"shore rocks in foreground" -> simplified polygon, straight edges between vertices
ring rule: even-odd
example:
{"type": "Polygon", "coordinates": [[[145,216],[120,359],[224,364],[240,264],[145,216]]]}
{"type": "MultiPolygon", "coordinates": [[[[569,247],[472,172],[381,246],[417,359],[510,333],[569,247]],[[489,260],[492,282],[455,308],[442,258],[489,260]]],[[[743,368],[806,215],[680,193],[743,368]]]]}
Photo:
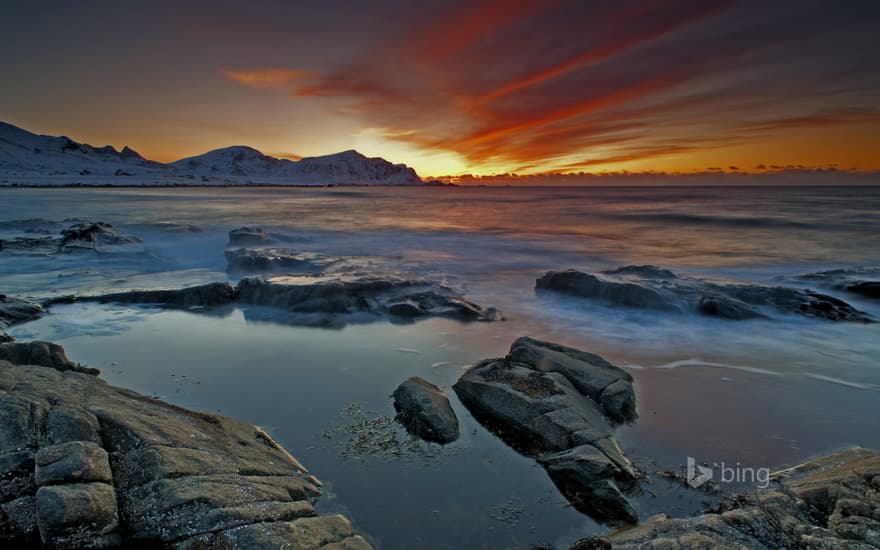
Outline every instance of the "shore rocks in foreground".
{"type": "Polygon", "coordinates": [[[738,548],[761,549],[792,548],[826,549],[839,548],[865,549],[880,547],[880,453],[860,448],[850,448],[772,475],[775,481],[768,489],[739,499],[717,511],[691,518],[673,519],[661,514],[650,518],[639,526],[617,532],[605,537],[614,548],[627,549],[656,548],[696,549],[711,548],[738,548]]]}
{"type": "Polygon", "coordinates": [[[440,388],[419,377],[411,377],[399,385],[393,393],[394,407],[397,413],[396,419],[411,433],[425,440],[442,444],[451,443],[459,438],[459,423],[447,397],[440,388]]]}
{"type": "Polygon", "coordinates": [[[870,316],[840,299],[810,290],[802,290],[781,286],[718,282],[677,275],[671,271],[652,266],[627,266],[595,274],[572,270],[549,272],[537,279],[535,289],[540,292],[549,291],[576,297],[591,299],[608,304],[649,310],[673,312],[691,312],[713,317],[731,320],[766,318],[768,313],[791,314],[834,321],[874,322],[870,316]]]}
{"type": "Polygon", "coordinates": [[[638,475],[614,438],[614,427],[620,423],[636,421],[637,416],[633,380],[629,374],[598,356],[567,347],[523,337],[515,341],[506,357],[482,361],[465,373],[454,385],[455,393],[477,420],[513,447],[530,456],[537,458],[562,492],[578,509],[600,520],[614,522],[635,522],[638,513],[623,494],[636,483],[638,475]]]}
{"type": "Polygon", "coordinates": [[[321,484],[261,429],[226,417],[191,411],[106,384],[94,376],[80,372],[0,361],[0,546],[34,548],[160,547],[181,549],[370,548],[343,516],[317,516],[312,502],[321,492],[321,484]]]}

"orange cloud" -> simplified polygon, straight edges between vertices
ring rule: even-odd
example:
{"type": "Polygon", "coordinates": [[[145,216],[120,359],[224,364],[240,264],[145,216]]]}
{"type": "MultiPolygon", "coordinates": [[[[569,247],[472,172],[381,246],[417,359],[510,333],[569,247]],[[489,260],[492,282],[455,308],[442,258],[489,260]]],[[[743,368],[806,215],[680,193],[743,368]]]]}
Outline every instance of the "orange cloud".
{"type": "Polygon", "coordinates": [[[230,80],[247,87],[259,89],[279,88],[283,89],[288,88],[296,82],[317,76],[314,72],[310,71],[294,69],[272,68],[259,68],[253,69],[236,71],[232,70],[222,70],[221,73],[230,80]]]}

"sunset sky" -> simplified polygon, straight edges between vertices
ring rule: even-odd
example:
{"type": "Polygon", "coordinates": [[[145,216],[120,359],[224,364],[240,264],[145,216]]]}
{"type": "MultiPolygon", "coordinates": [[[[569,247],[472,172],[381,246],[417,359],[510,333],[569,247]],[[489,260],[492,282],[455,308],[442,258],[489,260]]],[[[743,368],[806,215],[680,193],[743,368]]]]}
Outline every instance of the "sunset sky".
{"type": "Polygon", "coordinates": [[[0,119],[42,134],[62,134],[96,145],[130,146],[152,159],[168,161],[239,143],[275,156],[311,156],[355,148],[365,154],[412,165],[422,175],[559,172],[759,170],[794,165],[880,170],[880,1],[680,1],[482,0],[433,2],[324,0],[287,2],[266,0],[248,2],[102,1],[5,3],[0,21],[0,119]]]}

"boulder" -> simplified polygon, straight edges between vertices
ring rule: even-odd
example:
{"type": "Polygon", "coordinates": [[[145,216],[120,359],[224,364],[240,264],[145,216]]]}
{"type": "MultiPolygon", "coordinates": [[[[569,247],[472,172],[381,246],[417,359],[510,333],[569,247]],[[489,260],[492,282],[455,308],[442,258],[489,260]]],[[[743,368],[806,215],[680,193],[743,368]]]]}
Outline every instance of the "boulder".
{"type": "Polygon", "coordinates": [[[31,341],[27,342],[12,342],[0,344],[0,360],[5,360],[17,364],[38,365],[53,368],[60,371],[70,370],[95,375],[100,374],[97,369],[80,366],[68,358],[62,346],[53,343],[42,341],[31,341]]]}
{"type": "Polygon", "coordinates": [[[447,397],[440,388],[419,377],[411,377],[399,385],[393,393],[394,407],[397,413],[396,418],[409,432],[425,440],[445,444],[456,440],[459,436],[459,423],[447,397]]]}
{"type": "Polygon", "coordinates": [[[834,321],[873,322],[871,316],[835,297],[809,290],[802,290],[788,287],[730,282],[719,282],[677,275],[670,271],[654,266],[626,266],[595,274],[572,270],[549,272],[537,279],[535,288],[538,293],[548,292],[588,299],[609,305],[668,312],[687,312],[729,320],[741,320],[768,317],[768,313],[791,314],[834,321]]]}
{"type": "Polygon", "coordinates": [[[267,234],[261,227],[253,226],[244,226],[231,230],[229,233],[229,242],[228,246],[243,246],[259,244],[263,244],[267,239],[267,234]]]}
{"type": "Polygon", "coordinates": [[[505,442],[529,456],[537,458],[563,493],[575,507],[604,522],[634,522],[637,518],[636,512],[623,493],[634,485],[638,475],[614,439],[614,427],[623,422],[633,422],[637,417],[632,376],[598,356],[560,345],[527,338],[515,340],[506,358],[483,360],[462,375],[453,387],[460,400],[485,427],[500,436],[505,442]]]}
{"type": "Polygon", "coordinates": [[[211,550],[246,548],[369,548],[368,543],[354,532],[349,522],[340,516],[317,516],[312,502],[321,494],[320,483],[263,430],[227,417],[188,410],[123,389],[111,387],[97,377],[70,370],[0,362],[0,546],[14,548],[82,548],[145,547],[211,550]]]}
{"type": "Polygon", "coordinates": [[[761,549],[790,548],[876,548],[880,543],[880,494],[877,489],[880,472],[880,453],[858,448],[849,448],[772,475],[773,482],[769,487],[751,495],[741,495],[711,512],[693,518],[670,518],[662,514],[653,517],[637,527],[609,535],[604,539],[615,548],[625,549],[654,548],[738,548],[761,549]]]}
{"type": "Polygon", "coordinates": [[[98,252],[127,251],[133,251],[138,252],[143,251],[142,241],[136,237],[122,234],[110,224],[102,222],[84,222],[73,224],[61,232],[60,250],[64,252],[73,252],[86,250],[98,252]]]}

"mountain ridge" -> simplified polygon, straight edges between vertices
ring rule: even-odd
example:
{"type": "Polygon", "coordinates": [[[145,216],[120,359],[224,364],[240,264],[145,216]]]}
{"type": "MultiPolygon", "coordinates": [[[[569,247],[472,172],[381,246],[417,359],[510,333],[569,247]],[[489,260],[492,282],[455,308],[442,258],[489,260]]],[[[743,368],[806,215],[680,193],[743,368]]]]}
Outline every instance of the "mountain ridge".
{"type": "Polygon", "coordinates": [[[307,157],[297,160],[273,157],[247,145],[235,145],[165,163],[149,160],[127,145],[118,151],[111,145],[99,147],[77,142],[66,136],[40,135],[0,120],[0,185],[169,185],[228,185],[233,184],[300,185],[424,185],[423,181],[412,168],[404,164],[394,164],[381,157],[370,158],[352,149],[322,156],[307,157]]]}

